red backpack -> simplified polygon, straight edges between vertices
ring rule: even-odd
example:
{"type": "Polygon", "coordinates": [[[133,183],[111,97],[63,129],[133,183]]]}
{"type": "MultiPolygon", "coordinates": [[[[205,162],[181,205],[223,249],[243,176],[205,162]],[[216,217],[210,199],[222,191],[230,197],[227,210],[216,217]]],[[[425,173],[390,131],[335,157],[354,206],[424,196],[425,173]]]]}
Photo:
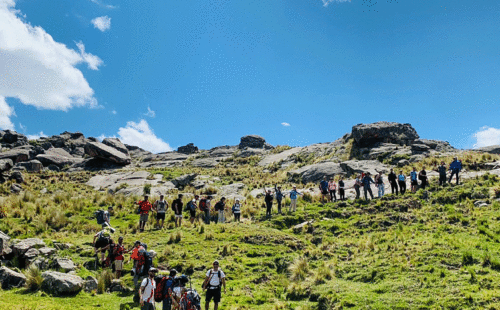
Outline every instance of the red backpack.
{"type": "Polygon", "coordinates": [[[199,202],[199,207],[201,211],[205,211],[207,207],[206,199],[201,199],[199,202]]]}
{"type": "Polygon", "coordinates": [[[160,302],[164,300],[165,297],[164,294],[163,294],[167,278],[166,276],[160,276],[155,278],[156,286],[156,288],[154,294],[154,299],[156,302],[160,302]]]}

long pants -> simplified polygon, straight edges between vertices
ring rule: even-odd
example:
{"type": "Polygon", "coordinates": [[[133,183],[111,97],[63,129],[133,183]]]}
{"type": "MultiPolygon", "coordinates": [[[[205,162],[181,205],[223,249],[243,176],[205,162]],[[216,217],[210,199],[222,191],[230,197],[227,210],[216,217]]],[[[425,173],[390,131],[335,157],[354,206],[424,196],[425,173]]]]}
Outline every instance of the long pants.
{"type": "Polygon", "coordinates": [[[384,184],[379,184],[377,185],[378,191],[378,196],[379,198],[383,197],[385,189],[384,188],[384,184]]]}
{"type": "Polygon", "coordinates": [[[280,214],[282,213],[281,209],[282,205],[282,199],[277,199],[277,201],[278,213],[280,214]]]}
{"type": "Polygon", "coordinates": [[[162,310],[171,310],[172,302],[170,297],[166,297],[163,301],[162,310]]]}
{"type": "Polygon", "coordinates": [[[235,221],[239,221],[238,222],[240,221],[240,217],[241,213],[234,213],[234,217],[235,221]]]}
{"type": "Polygon", "coordinates": [[[272,202],[266,202],[266,215],[267,217],[271,217],[272,206],[272,202]]]}
{"type": "Polygon", "coordinates": [[[398,181],[399,186],[401,195],[404,195],[406,191],[406,182],[404,181],[398,181]]]}
{"type": "Polygon", "coordinates": [[[440,174],[439,179],[439,186],[445,185],[446,183],[446,174],[440,174]]]}
{"type": "Polygon", "coordinates": [[[297,199],[295,198],[296,199],[291,199],[291,203],[289,209],[290,212],[294,211],[293,212],[297,211],[296,210],[297,204],[297,199]]]}
{"type": "Polygon", "coordinates": [[[356,192],[356,198],[354,199],[359,199],[360,197],[360,187],[358,186],[354,186],[354,188],[356,192]]]}
{"type": "Polygon", "coordinates": [[[342,188],[340,188],[339,191],[339,198],[340,200],[344,200],[345,198],[345,190],[342,188]]]}
{"type": "Polygon", "coordinates": [[[218,222],[221,223],[225,223],[224,210],[219,210],[218,213],[218,222]]]}
{"type": "Polygon", "coordinates": [[[422,189],[425,189],[427,185],[428,185],[427,180],[422,180],[421,185],[420,185],[422,189]]]}
{"type": "Polygon", "coordinates": [[[394,192],[397,196],[398,192],[398,186],[396,182],[397,181],[394,181],[390,182],[392,194],[394,194],[394,192]]]}
{"type": "MultiPolygon", "coordinates": [[[[336,190],[331,190],[329,191],[330,195],[330,199],[331,201],[335,201],[337,200],[336,195],[336,190]]],[[[340,195],[340,191],[339,189],[339,193],[340,195]]]]}
{"type": "Polygon", "coordinates": [[[367,194],[369,193],[371,197],[372,200],[373,198],[373,194],[371,188],[372,187],[365,187],[364,190],[364,194],[365,200],[368,200],[367,194]]]}
{"type": "Polygon", "coordinates": [[[205,212],[205,222],[206,224],[210,224],[210,211],[207,207],[207,210],[203,211],[205,212]]]}
{"type": "Polygon", "coordinates": [[[457,186],[459,183],[459,171],[458,169],[454,169],[454,171],[453,169],[449,179],[449,182],[450,184],[453,177],[453,175],[456,175],[456,182],[457,186]]]}

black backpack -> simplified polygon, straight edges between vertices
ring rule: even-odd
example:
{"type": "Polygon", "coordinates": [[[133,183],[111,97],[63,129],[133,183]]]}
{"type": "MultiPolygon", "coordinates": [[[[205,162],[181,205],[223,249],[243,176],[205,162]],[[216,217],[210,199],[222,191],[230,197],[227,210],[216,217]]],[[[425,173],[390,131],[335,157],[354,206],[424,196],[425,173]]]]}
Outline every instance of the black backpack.
{"type": "Polygon", "coordinates": [[[96,217],[97,223],[97,224],[101,225],[104,224],[105,220],[104,219],[104,212],[106,211],[102,210],[99,210],[94,213],[96,217]]]}

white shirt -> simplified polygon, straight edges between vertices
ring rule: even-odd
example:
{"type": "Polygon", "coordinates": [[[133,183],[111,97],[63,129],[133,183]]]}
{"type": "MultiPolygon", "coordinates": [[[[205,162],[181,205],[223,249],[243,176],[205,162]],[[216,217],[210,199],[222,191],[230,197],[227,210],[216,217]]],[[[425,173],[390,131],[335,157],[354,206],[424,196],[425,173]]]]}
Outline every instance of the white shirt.
{"type": "Polygon", "coordinates": [[[152,303],[154,302],[154,291],[156,287],[156,283],[155,283],[154,279],[150,279],[149,277],[142,280],[141,287],[145,287],[144,291],[142,294],[142,298],[145,302],[152,303]]]}
{"type": "Polygon", "coordinates": [[[207,272],[206,276],[209,277],[210,281],[210,286],[212,287],[216,287],[220,285],[221,285],[221,280],[223,278],[225,278],[225,276],[224,272],[220,269],[219,268],[216,272],[212,269],[211,269],[207,272]],[[218,273],[220,272],[221,279],[220,278],[219,280],[218,273]]]}

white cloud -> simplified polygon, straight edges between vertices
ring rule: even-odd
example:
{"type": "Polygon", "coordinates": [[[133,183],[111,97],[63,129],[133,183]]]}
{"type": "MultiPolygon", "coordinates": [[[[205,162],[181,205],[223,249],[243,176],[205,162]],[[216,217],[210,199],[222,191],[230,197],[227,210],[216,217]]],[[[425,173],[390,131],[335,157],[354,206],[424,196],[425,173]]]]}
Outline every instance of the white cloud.
{"type": "MultiPolygon", "coordinates": [[[[96,70],[103,62],[96,56],[86,53],[83,43],[77,43],[78,51],[69,48],[65,45],[55,41],[42,27],[29,25],[19,11],[15,9],[15,0],[0,0],[0,97],[6,98],[11,97],[19,99],[21,103],[34,106],[41,109],[66,110],[78,106],[97,107],[97,101],[94,97],[94,92],[84,77],[82,72],[75,67],[79,64],[86,63],[90,69],[96,70]]],[[[13,127],[7,122],[12,113],[2,115],[3,126],[7,125],[13,127]]],[[[5,111],[6,104],[2,103],[5,111]]]]}
{"type": "Polygon", "coordinates": [[[476,139],[476,143],[474,144],[474,148],[485,147],[485,146],[496,145],[500,145],[500,129],[499,129],[486,126],[481,128],[478,132],[477,132],[472,136],[476,139]]]}
{"type": "Polygon", "coordinates": [[[31,135],[27,135],[28,140],[36,140],[40,138],[41,137],[46,137],[48,136],[44,134],[42,130],[40,133],[31,135]]]}
{"type": "Polygon", "coordinates": [[[19,125],[20,129],[24,132],[26,132],[26,128],[27,130],[26,126],[25,126],[21,123],[19,123],[19,125]]]}
{"type": "Polygon", "coordinates": [[[109,112],[112,113],[114,115],[118,114],[117,113],[117,111],[116,110],[113,110],[109,112]]]}
{"type": "Polygon", "coordinates": [[[151,110],[151,109],[148,105],[148,112],[143,115],[154,118],[156,114],[155,115],[155,111],[151,110]]]}
{"type": "Polygon", "coordinates": [[[324,7],[326,7],[331,3],[338,3],[351,2],[351,0],[322,0],[324,7]]]}
{"type": "Polygon", "coordinates": [[[0,96],[0,129],[7,129],[14,130],[14,125],[10,119],[10,117],[15,115],[14,110],[13,108],[9,106],[5,100],[5,98],[0,96]]]}
{"type": "Polygon", "coordinates": [[[281,125],[285,127],[287,127],[292,126],[290,124],[286,122],[282,122],[281,125]]]}
{"type": "Polygon", "coordinates": [[[119,128],[118,134],[119,138],[122,142],[126,144],[138,146],[143,149],[147,150],[151,152],[156,153],[171,151],[173,150],[168,143],[157,137],[144,119],[143,119],[138,123],[131,121],[124,127],[119,128]]]}
{"type": "Polygon", "coordinates": [[[117,6],[106,4],[103,3],[97,0],[89,0],[93,3],[105,8],[110,9],[116,9],[117,7],[117,6]]]}
{"type": "Polygon", "coordinates": [[[94,26],[96,28],[103,32],[104,32],[110,29],[111,27],[111,18],[107,16],[101,16],[91,20],[91,22],[94,26]]]}

